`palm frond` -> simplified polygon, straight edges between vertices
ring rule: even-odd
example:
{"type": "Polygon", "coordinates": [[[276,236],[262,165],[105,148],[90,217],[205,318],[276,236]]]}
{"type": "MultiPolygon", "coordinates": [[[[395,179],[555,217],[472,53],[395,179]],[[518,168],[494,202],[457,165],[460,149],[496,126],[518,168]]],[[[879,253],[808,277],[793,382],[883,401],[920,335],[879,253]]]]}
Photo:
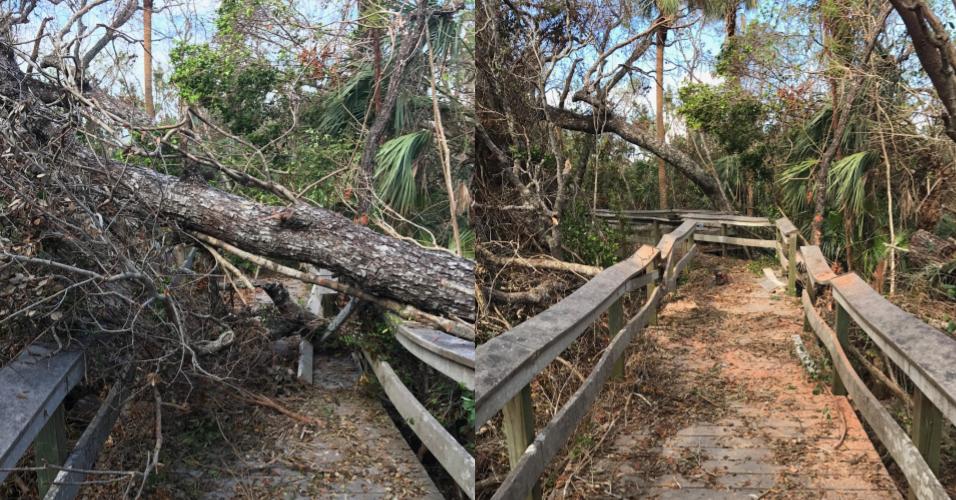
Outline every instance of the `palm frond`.
{"type": "Polygon", "coordinates": [[[828,193],[837,205],[849,211],[848,216],[860,217],[865,213],[866,193],[866,187],[865,176],[870,166],[878,159],[877,155],[866,151],[862,151],[844,157],[832,164],[828,173],[828,193]]]}
{"type": "Polygon", "coordinates": [[[387,203],[400,212],[405,212],[414,207],[419,197],[419,190],[415,180],[416,174],[415,161],[431,142],[431,135],[429,131],[422,130],[393,138],[382,145],[376,157],[375,177],[377,190],[382,199],[387,203]]]}
{"type": "Polygon", "coordinates": [[[341,87],[337,89],[328,96],[323,104],[323,110],[321,118],[318,124],[318,128],[327,134],[334,135],[341,133],[350,123],[361,123],[364,118],[374,84],[373,70],[369,65],[361,68],[341,87]]]}

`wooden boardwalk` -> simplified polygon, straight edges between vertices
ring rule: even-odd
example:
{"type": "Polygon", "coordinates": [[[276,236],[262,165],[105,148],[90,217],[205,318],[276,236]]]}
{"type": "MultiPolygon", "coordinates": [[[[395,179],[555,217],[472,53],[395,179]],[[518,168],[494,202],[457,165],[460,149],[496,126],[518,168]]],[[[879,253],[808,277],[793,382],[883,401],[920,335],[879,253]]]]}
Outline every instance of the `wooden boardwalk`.
{"type": "MultiPolygon", "coordinates": [[[[812,334],[802,334],[802,312],[798,299],[784,295],[783,290],[768,291],[742,263],[703,256],[689,275],[689,281],[661,312],[658,325],[645,331],[667,355],[665,366],[672,390],[682,398],[670,412],[672,422],[639,420],[618,431],[609,453],[594,464],[592,483],[605,483],[608,497],[649,498],[900,498],[897,490],[846,397],[831,395],[825,381],[813,381],[795,354],[793,335],[802,335],[805,342],[814,342],[812,334]],[[715,286],[712,269],[718,266],[730,275],[730,284],[715,286]],[[695,408],[702,402],[711,408],[695,408]]],[[[635,352],[627,363],[640,363],[644,354],[635,352]]],[[[652,405],[657,398],[649,396],[652,405]]]]}

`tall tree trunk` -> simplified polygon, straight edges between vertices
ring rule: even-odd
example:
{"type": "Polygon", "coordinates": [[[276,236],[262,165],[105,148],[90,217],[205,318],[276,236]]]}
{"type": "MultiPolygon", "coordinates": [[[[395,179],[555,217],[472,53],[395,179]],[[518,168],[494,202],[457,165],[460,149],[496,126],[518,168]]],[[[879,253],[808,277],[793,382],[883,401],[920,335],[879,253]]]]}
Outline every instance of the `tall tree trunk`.
{"type": "MultiPolygon", "coordinates": [[[[664,53],[667,35],[667,26],[666,24],[657,29],[656,36],[656,84],[657,88],[656,99],[656,129],[658,142],[664,143],[665,139],[664,112],[664,53]]],[[[665,160],[658,158],[657,163],[658,170],[659,204],[659,208],[666,209],[669,207],[668,198],[668,191],[665,160]]]]}
{"type": "Polygon", "coordinates": [[[144,91],[145,109],[147,114],[151,120],[155,118],[153,87],[152,54],[152,18],[153,0],[144,0],[143,5],[143,27],[144,65],[144,91]]]}
{"type": "Polygon", "coordinates": [[[421,41],[424,29],[424,25],[427,21],[429,5],[428,0],[418,0],[415,10],[409,14],[405,22],[405,27],[401,35],[401,41],[392,55],[392,70],[389,77],[389,82],[381,108],[374,118],[367,133],[363,150],[359,164],[359,177],[364,191],[359,212],[366,213],[371,205],[374,189],[373,180],[375,159],[399,96],[407,65],[411,60],[421,41]]]}

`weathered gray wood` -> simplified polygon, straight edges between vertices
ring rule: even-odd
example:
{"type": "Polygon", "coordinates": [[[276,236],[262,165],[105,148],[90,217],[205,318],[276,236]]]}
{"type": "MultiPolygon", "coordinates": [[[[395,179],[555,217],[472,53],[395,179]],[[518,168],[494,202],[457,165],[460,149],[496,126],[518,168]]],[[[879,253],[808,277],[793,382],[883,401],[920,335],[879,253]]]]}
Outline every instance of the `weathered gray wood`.
{"type": "Polygon", "coordinates": [[[0,447],[0,483],[4,480],[9,472],[4,470],[15,467],[17,462],[42,429],[46,422],[62,402],[67,393],[81,380],[84,372],[84,362],[82,353],[78,351],[66,351],[56,352],[55,348],[39,345],[31,345],[18,355],[16,359],[0,370],[0,447]]]}
{"type": "Polygon", "coordinates": [[[464,366],[474,369],[476,365],[475,343],[428,327],[420,324],[404,320],[389,312],[386,316],[393,330],[424,348],[442,357],[453,361],[464,366]]]}
{"type": "Polygon", "coordinates": [[[708,226],[715,227],[721,224],[730,226],[747,227],[772,227],[773,223],[769,219],[760,217],[737,216],[719,215],[691,214],[684,214],[683,220],[691,220],[708,226]]]}
{"type": "Polygon", "coordinates": [[[297,379],[298,381],[307,385],[312,385],[313,381],[313,363],[314,349],[311,341],[304,338],[299,341],[299,355],[297,367],[297,379]]]}
{"type": "Polygon", "coordinates": [[[693,259],[696,256],[698,249],[697,245],[693,245],[677,263],[674,267],[669,279],[667,286],[669,291],[674,291],[677,287],[677,279],[686,267],[693,259]]]}
{"type": "Polygon", "coordinates": [[[461,489],[471,498],[475,497],[475,460],[428,411],[404,385],[387,362],[374,359],[366,352],[365,356],[388,397],[400,415],[461,489]]]}
{"type": "Polygon", "coordinates": [[[831,280],[834,298],[844,307],[852,318],[869,336],[880,349],[911,379],[913,383],[942,413],[952,423],[956,423],[956,362],[956,340],[911,315],[885,299],[854,273],[848,273],[831,280]]]}
{"type": "Polygon", "coordinates": [[[520,498],[530,491],[557,452],[562,448],[579,423],[586,415],[611,374],[612,366],[623,354],[635,335],[645,327],[652,311],[656,309],[663,294],[662,290],[658,289],[612,341],[588,377],[570,399],[535,438],[531,446],[526,449],[517,466],[513,469],[493,496],[493,499],[503,499],[520,498]]]}
{"type": "MultiPolygon", "coordinates": [[[[52,465],[58,466],[62,464],[67,455],[67,449],[65,419],[65,411],[61,403],[55,410],[43,427],[34,442],[34,447],[36,466],[41,467],[52,465]]],[[[39,493],[42,497],[46,493],[57,474],[57,468],[46,468],[37,471],[37,484],[39,493]]]]}
{"type": "Polygon", "coordinates": [[[800,247],[800,252],[803,262],[812,285],[817,286],[827,285],[836,275],[831,268],[819,247],[814,245],[800,247]]]}
{"type": "Polygon", "coordinates": [[[695,241],[737,245],[751,247],[772,249],[776,247],[775,240],[769,240],[750,238],[746,238],[700,233],[694,233],[694,239],[695,241]]]}
{"type": "MultiPolygon", "coordinates": [[[[720,223],[720,238],[727,238],[728,236],[727,229],[727,225],[723,223],[720,223]]],[[[721,256],[726,258],[727,252],[727,246],[725,242],[721,242],[721,256]]],[[[695,241],[704,241],[699,239],[700,234],[695,234],[695,241]]]]}
{"type": "Polygon", "coordinates": [[[787,248],[788,268],[788,282],[787,286],[788,294],[793,296],[797,295],[796,287],[797,263],[797,234],[793,233],[787,237],[788,249],[787,248]]]}
{"type": "Polygon", "coordinates": [[[400,344],[413,355],[423,362],[469,389],[474,391],[475,385],[475,343],[436,330],[402,320],[396,316],[389,315],[388,320],[391,328],[400,344]]]}
{"type": "Polygon", "coordinates": [[[808,322],[830,354],[834,367],[844,382],[854,405],[877,436],[887,449],[905,476],[911,489],[916,491],[920,499],[949,499],[948,495],[914,444],[876,397],[870,392],[853,368],[835,333],[816,312],[808,293],[804,291],[802,301],[808,322]]]}
{"type": "Polygon", "coordinates": [[[774,223],[782,236],[786,237],[798,233],[798,230],[788,218],[784,217],[777,219],[774,223]]]}
{"type": "Polygon", "coordinates": [[[657,250],[645,245],[631,257],[605,270],[563,300],[529,320],[477,347],[477,357],[487,369],[478,368],[476,376],[476,426],[480,426],[495,414],[563,351],[624,293],[628,282],[657,257],[657,250]]]}
{"type": "Polygon", "coordinates": [[[662,236],[660,242],[657,247],[661,254],[662,258],[666,258],[672,251],[676,244],[693,235],[694,229],[697,224],[693,221],[686,221],[672,231],[662,236]]]}
{"type": "MultiPolygon", "coordinates": [[[[843,306],[837,304],[835,309],[834,324],[835,336],[842,349],[847,349],[849,342],[848,336],[849,332],[849,317],[843,306]]],[[[847,393],[845,385],[838,371],[834,370],[832,377],[832,381],[831,386],[833,394],[838,395],[846,395],[847,393]]]]}
{"type": "Polygon", "coordinates": [[[917,389],[913,395],[913,411],[910,435],[920,453],[925,459],[930,470],[935,473],[939,473],[943,422],[942,416],[938,408],[917,389]]]}
{"type": "Polygon", "coordinates": [[[77,442],[73,451],[63,465],[62,469],[57,473],[52,485],[45,495],[43,500],[69,500],[76,497],[86,475],[79,471],[92,469],[100,452],[116,421],[122,408],[125,404],[129,391],[128,380],[120,380],[113,385],[96,414],[77,442]]]}
{"type": "MultiPolygon", "coordinates": [[[[534,427],[534,412],[530,386],[526,386],[519,394],[506,404],[502,410],[502,425],[506,440],[506,447],[508,451],[509,463],[512,469],[516,468],[527,448],[533,441],[535,436],[534,427]]],[[[530,491],[526,496],[527,500],[539,500],[541,496],[541,485],[536,480],[530,491]]]]}
{"type": "MultiPolygon", "coordinates": [[[[623,308],[622,299],[618,299],[615,303],[612,304],[608,311],[608,329],[611,336],[615,336],[623,326],[623,308]]],[[[625,371],[625,360],[626,356],[621,356],[614,365],[613,372],[614,379],[623,379],[625,371]]]]}
{"type": "Polygon", "coordinates": [[[645,272],[630,280],[627,284],[625,291],[630,292],[646,287],[654,282],[659,281],[660,275],[659,271],[651,268],[653,267],[649,265],[645,272]]]}

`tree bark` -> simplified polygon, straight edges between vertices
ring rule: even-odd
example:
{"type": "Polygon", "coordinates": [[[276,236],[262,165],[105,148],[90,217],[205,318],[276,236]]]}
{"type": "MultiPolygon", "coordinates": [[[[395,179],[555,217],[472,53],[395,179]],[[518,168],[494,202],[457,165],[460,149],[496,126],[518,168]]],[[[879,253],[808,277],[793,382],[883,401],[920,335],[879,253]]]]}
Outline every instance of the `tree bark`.
{"type": "Polygon", "coordinates": [[[401,41],[393,55],[393,65],[384,99],[381,105],[377,110],[367,135],[359,164],[359,172],[365,192],[361,202],[360,212],[367,212],[373,198],[374,186],[373,182],[375,159],[399,96],[406,67],[412,58],[415,51],[419,46],[427,19],[429,3],[425,0],[419,0],[415,9],[405,21],[406,27],[402,34],[401,41]]]}
{"type": "Polygon", "coordinates": [[[923,0],[891,0],[890,3],[900,16],[913,43],[913,47],[923,67],[930,79],[944,107],[943,120],[946,133],[952,140],[956,141],[956,88],[956,47],[950,42],[947,30],[923,0]]]}
{"type": "Polygon", "coordinates": [[[256,254],[310,263],[330,270],[372,294],[397,300],[431,312],[472,320],[475,315],[473,293],[474,267],[472,262],[443,251],[424,249],[413,243],[389,237],[357,224],[334,212],[311,206],[277,207],[260,204],[239,196],[146,169],[89,157],[84,163],[89,166],[100,164],[95,180],[112,188],[112,196],[145,213],[158,213],[175,221],[183,228],[205,233],[256,254]]]}
{"type": "Polygon", "coordinates": [[[332,270],[342,279],[353,283],[370,294],[395,300],[434,313],[470,320],[475,318],[473,262],[440,250],[425,249],[412,242],[389,237],[353,223],[335,212],[302,204],[291,207],[269,206],[195,182],[166,175],[153,170],[113,161],[94,152],[79,141],[60,111],[42,104],[32,89],[47,90],[45,86],[32,84],[17,65],[12,51],[0,45],[0,94],[24,107],[24,111],[4,116],[0,127],[11,132],[0,137],[0,146],[10,152],[0,167],[0,176],[8,169],[22,168],[23,164],[33,165],[48,174],[67,177],[76,182],[91,186],[99,210],[139,215],[145,223],[167,224],[207,234],[255,254],[310,263],[332,270]]]}
{"type": "Polygon", "coordinates": [[[143,25],[144,39],[143,43],[144,49],[144,96],[146,113],[151,119],[155,119],[155,114],[153,93],[152,58],[152,16],[153,0],[144,0],[143,5],[143,25]]]}
{"type": "Polygon", "coordinates": [[[629,143],[639,146],[670,164],[695,184],[703,193],[709,197],[716,208],[726,211],[734,211],[732,207],[722,194],[718,182],[707,170],[681,151],[659,140],[651,133],[619,117],[609,110],[601,110],[596,118],[593,114],[580,114],[565,109],[549,106],[549,114],[555,125],[565,129],[595,134],[606,132],[614,133],[629,143]]]}

